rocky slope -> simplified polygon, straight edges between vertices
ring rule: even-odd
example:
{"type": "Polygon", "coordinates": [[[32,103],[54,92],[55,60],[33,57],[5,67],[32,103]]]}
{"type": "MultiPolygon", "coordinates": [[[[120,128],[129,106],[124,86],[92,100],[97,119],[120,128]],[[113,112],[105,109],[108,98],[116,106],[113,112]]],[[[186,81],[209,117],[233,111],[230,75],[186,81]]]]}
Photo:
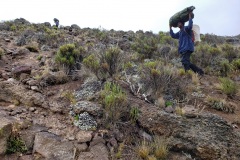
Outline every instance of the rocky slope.
{"type": "MultiPolygon", "coordinates": [[[[165,159],[177,159],[186,160],[193,159],[202,160],[223,159],[236,160],[240,159],[240,107],[239,109],[240,99],[239,92],[232,95],[225,94],[220,90],[217,76],[209,73],[201,79],[193,74],[175,78],[184,80],[179,83],[170,77],[166,76],[155,82],[162,87],[155,92],[160,94],[153,94],[154,87],[146,81],[151,81],[140,74],[138,66],[153,59],[165,58],[165,64],[171,62],[173,66],[182,68],[176,56],[176,42],[170,40],[166,33],[162,39],[150,32],[143,33],[142,31],[135,32],[109,31],[88,28],[82,29],[76,25],[69,26],[56,29],[47,23],[39,24],[32,24],[24,19],[17,19],[11,22],[0,23],[0,47],[3,52],[0,62],[0,159],[23,160],[89,160],[127,159],[150,159],[155,154],[152,152],[144,158],[137,151],[142,142],[153,143],[156,137],[166,140],[169,152],[165,159]],[[127,69],[120,69],[115,73],[107,67],[102,63],[104,69],[94,75],[87,69],[82,60],[80,66],[74,66],[67,75],[65,68],[61,68],[54,60],[60,46],[71,43],[84,48],[83,59],[92,53],[99,53],[110,46],[118,46],[124,56],[119,59],[126,65],[129,60],[136,63],[127,69]],[[118,107],[110,113],[103,100],[107,82],[113,82],[121,87],[127,99],[114,104],[118,107]],[[225,99],[224,108],[217,108],[206,98],[215,96],[219,99],[225,99]],[[144,55],[134,55],[133,52],[141,52],[145,50],[144,55]],[[104,75],[98,73],[109,73],[103,78],[96,78],[104,75]],[[141,46],[146,44],[150,46],[141,50],[141,46]],[[111,116],[112,112],[117,119],[111,116]],[[145,37],[150,38],[145,41],[145,37]],[[185,92],[185,88],[189,89],[185,92]]],[[[240,85],[239,69],[230,76],[238,86],[240,85]]],[[[209,35],[205,35],[205,41],[210,41],[209,35]]],[[[219,45],[223,42],[218,43],[215,36],[213,42],[219,45]]],[[[238,59],[240,55],[236,49],[237,55],[234,59],[238,59]]],[[[105,98],[113,92],[108,90],[105,98]]],[[[144,75],[148,73],[143,70],[144,75]]],[[[162,68],[166,70],[170,68],[162,68]]]]}

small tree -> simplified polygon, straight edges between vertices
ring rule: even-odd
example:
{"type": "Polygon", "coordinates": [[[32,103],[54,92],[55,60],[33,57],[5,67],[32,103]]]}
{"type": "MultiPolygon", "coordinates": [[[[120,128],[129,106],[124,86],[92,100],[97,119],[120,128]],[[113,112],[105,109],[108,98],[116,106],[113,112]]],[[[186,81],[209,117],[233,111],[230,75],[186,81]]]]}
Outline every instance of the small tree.
{"type": "Polygon", "coordinates": [[[67,74],[71,73],[71,71],[76,69],[80,69],[80,65],[79,64],[82,58],[82,55],[85,51],[82,47],[78,48],[76,48],[74,44],[68,44],[61,46],[58,51],[55,58],[55,61],[64,69],[67,74]]]}
{"type": "Polygon", "coordinates": [[[105,53],[104,52],[102,59],[103,57],[103,63],[106,63],[106,68],[110,76],[112,76],[119,71],[119,69],[121,62],[121,50],[117,47],[111,47],[107,49],[105,53]]]}

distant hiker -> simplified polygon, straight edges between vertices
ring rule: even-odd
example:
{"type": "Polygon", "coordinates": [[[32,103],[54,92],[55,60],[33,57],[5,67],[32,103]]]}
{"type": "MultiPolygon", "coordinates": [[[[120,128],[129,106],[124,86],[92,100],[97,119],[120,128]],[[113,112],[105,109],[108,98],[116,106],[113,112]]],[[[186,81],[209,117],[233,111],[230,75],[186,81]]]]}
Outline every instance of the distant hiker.
{"type": "Polygon", "coordinates": [[[202,76],[204,73],[204,71],[200,68],[190,62],[190,56],[194,51],[194,43],[192,39],[192,29],[193,23],[191,15],[192,15],[192,12],[190,12],[189,15],[189,22],[188,26],[184,26],[184,22],[178,22],[178,28],[180,28],[180,31],[176,33],[173,32],[171,24],[170,27],[170,34],[172,38],[177,39],[179,40],[179,44],[178,51],[181,55],[181,60],[182,64],[184,67],[185,71],[187,71],[191,69],[196,73],[197,73],[202,76]]]}
{"type": "Polygon", "coordinates": [[[56,18],[53,19],[56,26],[58,29],[59,24],[59,20],[56,18]]]}

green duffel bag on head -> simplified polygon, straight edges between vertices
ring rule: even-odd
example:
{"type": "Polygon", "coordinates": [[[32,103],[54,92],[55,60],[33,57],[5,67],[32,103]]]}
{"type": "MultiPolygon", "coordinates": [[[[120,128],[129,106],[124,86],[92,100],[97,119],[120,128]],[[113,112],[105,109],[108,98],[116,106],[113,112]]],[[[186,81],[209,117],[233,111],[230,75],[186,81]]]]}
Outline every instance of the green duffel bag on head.
{"type": "MultiPolygon", "coordinates": [[[[189,19],[189,12],[191,12],[196,8],[193,6],[189,6],[191,7],[188,7],[184,9],[183,10],[178,12],[171,17],[169,21],[169,24],[174,27],[177,27],[178,22],[187,22],[189,19]]],[[[194,14],[192,12],[192,18],[194,18],[194,14]]]]}

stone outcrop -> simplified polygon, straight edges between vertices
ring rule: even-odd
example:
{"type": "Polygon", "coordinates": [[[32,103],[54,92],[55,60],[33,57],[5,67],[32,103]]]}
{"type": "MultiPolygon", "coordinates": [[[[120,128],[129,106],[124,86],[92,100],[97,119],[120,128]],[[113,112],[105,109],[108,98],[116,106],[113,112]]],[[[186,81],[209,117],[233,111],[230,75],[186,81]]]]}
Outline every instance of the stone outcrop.
{"type": "Polygon", "coordinates": [[[75,148],[73,143],[68,141],[66,142],[65,142],[59,137],[53,134],[46,132],[41,132],[36,134],[34,144],[33,153],[35,154],[39,154],[44,158],[50,160],[50,159],[69,160],[74,160],[75,154],[75,148]]]}
{"type": "Polygon", "coordinates": [[[189,153],[196,159],[206,160],[215,159],[240,159],[240,135],[235,133],[233,129],[226,121],[219,117],[215,115],[211,114],[204,114],[193,116],[190,118],[178,116],[161,111],[157,111],[155,107],[150,108],[142,107],[141,112],[143,113],[139,119],[139,125],[147,131],[156,135],[163,135],[171,138],[170,145],[172,151],[189,153]]]}
{"type": "Polygon", "coordinates": [[[12,72],[13,76],[19,78],[22,73],[31,74],[32,67],[30,66],[16,66],[18,67],[14,67],[12,70],[12,72]]]}
{"type": "Polygon", "coordinates": [[[28,106],[34,106],[32,105],[40,106],[44,108],[47,108],[48,106],[45,96],[40,93],[30,90],[26,89],[23,85],[19,84],[19,82],[12,80],[14,81],[8,81],[0,82],[0,100],[8,102],[19,101],[19,102],[28,106]]]}
{"type": "Polygon", "coordinates": [[[104,144],[105,142],[102,138],[97,135],[96,134],[93,140],[90,144],[90,147],[89,152],[81,152],[78,158],[78,160],[109,160],[108,155],[108,151],[106,145],[104,144]]]}

